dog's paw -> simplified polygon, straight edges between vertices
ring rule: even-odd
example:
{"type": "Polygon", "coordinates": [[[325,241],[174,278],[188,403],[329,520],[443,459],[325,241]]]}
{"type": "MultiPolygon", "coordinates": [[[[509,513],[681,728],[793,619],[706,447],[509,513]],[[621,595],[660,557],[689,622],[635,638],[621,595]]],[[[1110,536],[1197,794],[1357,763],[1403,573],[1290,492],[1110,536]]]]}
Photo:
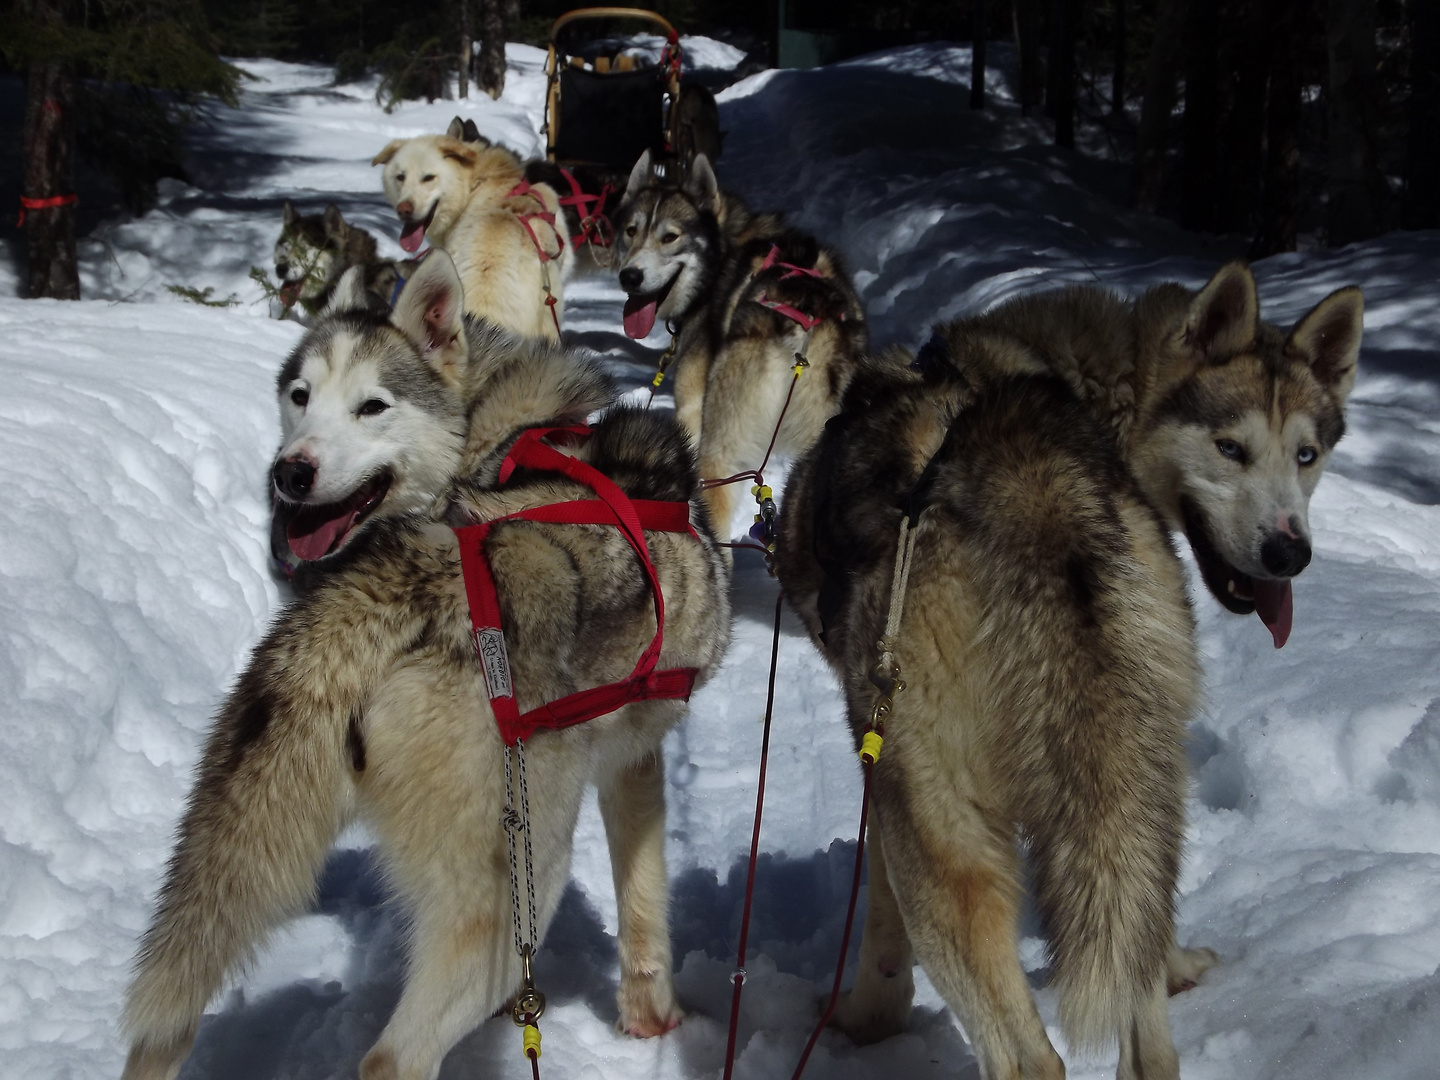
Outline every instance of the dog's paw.
{"type": "Polygon", "coordinates": [[[638,974],[622,976],[618,997],[619,1011],[618,1029],[624,1033],[639,1038],[649,1038],[662,1035],[677,1027],[685,1015],[676,1001],[671,974],[667,971],[662,974],[638,974]]]}
{"type": "Polygon", "coordinates": [[[400,1074],[394,1053],[388,1046],[378,1045],[370,1050],[362,1061],[359,1070],[360,1080],[399,1080],[400,1074]]]}
{"type": "Polygon", "coordinates": [[[870,1045],[900,1033],[908,1026],[911,1003],[908,996],[897,994],[871,995],[865,1000],[857,1000],[853,991],[841,995],[830,1024],[844,1033],[858,1045],[870,1045]]]}
{"type": "Polygon", "coordinates": [[[1214,950],[1207,948],[1182,948],[1177,945],[1172,944],[1167,960],[1167,991],[1171,997],[1194,988],[1200,980],[1204,973],[1219,963],[1220,957],[1214,950]]]}

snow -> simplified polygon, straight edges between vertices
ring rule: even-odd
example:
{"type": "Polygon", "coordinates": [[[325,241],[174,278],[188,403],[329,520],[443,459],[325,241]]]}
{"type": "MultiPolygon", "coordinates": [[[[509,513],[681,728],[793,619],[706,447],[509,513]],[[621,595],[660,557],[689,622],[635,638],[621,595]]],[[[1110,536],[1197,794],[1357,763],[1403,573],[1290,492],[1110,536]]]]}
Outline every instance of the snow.
{"type": "MultiPolygon", "coordinates": [[[[115,1025],[136,938],[145,925],[210,714],[285,593],[268,572],[263,471],[279,438],[272,379],[299,328],[271,320],[247,271],[267,263],[285,197],[315,211],[331,200],[398,256],[394,221],[368,161],[389,139],[442,130],[457,111],[523,154],[539,150],[543,52],[512,44],[505,96],[378,108],[373,83],[336,87],[318,67],[251,61],[240,109],[213,108],[196,138],[195,188],[173,183],[144,218],[109,224],[81,244],[83,303],[0,299],[0,701],[0,1077],[118,1076],[123,1053],[115,1025]],[[199,308],[164,286],[207,288],[233,308],[199,308]]],[[[1181,941],[1215,947],[1225,962],[1170,1006],[1183,1074],[1188,1078],[1434,1078],[1440,1047],[1440,725],[1440,233],[1400,233],[1338,251],[1280,256],[1256,265],[1265,315],[1286,324],[1342,283],[1366,287],[1366,339],[1346,437],[1314,499],[1315,560],[1297,584],[1295,635],[1278,653],[1258,620],[1228,616],[1195,584],[1208,696],[1193,731],[1194,797],[1178,913],[1181,941]]],[[[869,309],[876,341],[923,342],[930,323],[1047,283],[1096,280],[1128,292],[1169,277],[1197,285],[1237,249],[1235,239],[1204,240],[1117,208],[1123,168],[1056,150],[1014,104],[1012,56],[992,46],[988,113],[967,112],[968,50],[938,45],[895,50],[817,71],[762,72],[722,93],[722,181],[762,209],[781,208],[843,251],[869,309]]],[[[640,1042],[614,1034],[615,905],[598,813],[591,800],[582,816],[570,889],[539,961],[546,993],[544,1074],[588,1079],[716,1077],[721,1067],[754,789],[775,585],[743,555],[735,578],[736,640],[724,667],[666,746],[677,984],[690,1017],[666,1038],[640,1042]]],[[[832,976],[852,864],[859,784],[832,677],[787,616],[737,1077],[788,1076],[832,976]]],[[[344,836],[322,881],[321,900],[213,1005],[182,1077],[350,1076],[392,1009],[402,977],[402,915],[386,902],[364,832],[344,836]]],[[[827,1032],[805,1075],[816,1078],[973,1077],[977,1069],[956,1023],[922,975],[909,1032],[863,1050],[827,1032]]],[[[622,385],[640,393],[655,357],[619,334],[620,293],[607,278],[582,275],[567,290],[567,333],[603,353],[622,385]]],[[[514,1026],[504,1019],[484,1024],[448,1057],[441,1076],[527,1076],[514,1026]]],[[[1071,1078],[1113,1076],[1114,1059],[1069,1060],[1071,1078]]],[[[1023,955],[1037,982],[1043,955],[1028,919],[1023,955]]],[[[0,261],[0,296],[18,292],[18,267],[0,261]]],[[[1040,1008],[1061,1051],[1052,993],[1039,990],[1040,1008]]],[[[692,56],[734,63],[717,44],[690,43],[692,56]]]]}

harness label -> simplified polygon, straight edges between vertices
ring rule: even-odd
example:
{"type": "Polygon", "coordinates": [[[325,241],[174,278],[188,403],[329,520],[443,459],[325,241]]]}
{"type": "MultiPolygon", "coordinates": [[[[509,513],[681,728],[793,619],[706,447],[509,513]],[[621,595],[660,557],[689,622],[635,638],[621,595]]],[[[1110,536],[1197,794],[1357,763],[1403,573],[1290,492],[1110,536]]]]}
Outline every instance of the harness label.
{"type": "Polygon", "coordinates": [[[513,692],[510,667],[502,630],[496,628],[475,628],[475,634],[477,651],[483,670],[489,697],[493,699],[513,697],[513,692]]]}

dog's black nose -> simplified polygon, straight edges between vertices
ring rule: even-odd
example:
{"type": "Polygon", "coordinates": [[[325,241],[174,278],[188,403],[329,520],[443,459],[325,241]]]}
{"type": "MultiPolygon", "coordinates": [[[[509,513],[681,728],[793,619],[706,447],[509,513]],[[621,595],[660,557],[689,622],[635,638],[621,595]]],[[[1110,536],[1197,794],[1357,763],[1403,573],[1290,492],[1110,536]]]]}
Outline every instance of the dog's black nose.
{"type": "Polygon", "coordinates": [[[277,462],[272,471],[274,485],[280,493],[294,499],[304,498],[312,489],[316,473],[315,465],[301,458],[288,458],[277,462]]]}
{"type": "Polygon", "coordinates": [[[1264,541],[1261,548],[1261,561],[1267,571],[1277,577],[1292,577],[1300,573],[1311,561],[1311,546],[1304,537],[1294,537],[1278,531],[1264,541]]]}
{"type": "Polygon", "coordinates": [[[626,292],[632,294],[640,290],[644,281],[644,271],[634,267],[629,267],[622,270],[619,275],[619,283],[626,292]]]}
{"type": "Polygon", "coordinates": [[[276,275],[283,280],[288,274],[289,266],[288,262],[277,262],[275,269],[276,269],[276,275]]]}

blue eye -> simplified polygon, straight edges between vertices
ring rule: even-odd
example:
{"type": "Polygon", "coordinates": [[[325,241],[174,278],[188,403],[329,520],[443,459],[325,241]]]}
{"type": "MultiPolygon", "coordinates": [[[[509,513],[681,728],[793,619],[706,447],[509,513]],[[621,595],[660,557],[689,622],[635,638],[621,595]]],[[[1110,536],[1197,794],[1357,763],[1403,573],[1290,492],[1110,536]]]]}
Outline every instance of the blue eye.
{"type": "Polygon", "coordinates": [[[1318,453],[1315,448],[1308,446],[1302,446],[1297,453],[1297,461],[1302,466],[1308,466],[1314,464],[1318,458],[1318,453]]]}
{"type": "Polygon", "coordinates": [[[1223,456],[1236,461],[1243,461],[1245,457],[1243,448],[1236,440],[1226,439],[1218,439],[1215,443],[1217,449],[1223,456]]]}

